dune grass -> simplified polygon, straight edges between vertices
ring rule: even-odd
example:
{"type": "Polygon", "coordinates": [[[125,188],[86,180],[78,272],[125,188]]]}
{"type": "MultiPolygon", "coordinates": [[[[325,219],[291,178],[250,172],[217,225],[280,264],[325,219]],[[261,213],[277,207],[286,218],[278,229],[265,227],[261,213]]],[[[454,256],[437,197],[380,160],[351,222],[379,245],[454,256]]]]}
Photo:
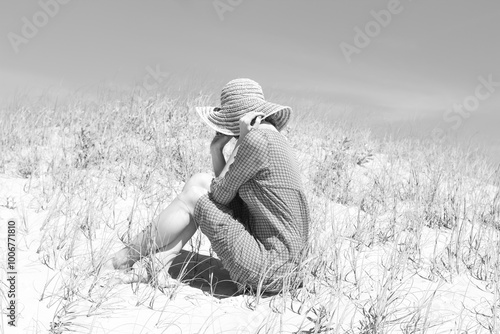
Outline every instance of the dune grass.
{"type": "MultiPolygon", "coordinates": [[[[300,333],[432,333],[442,331],[500,333],[500,171],[476,151],[427,139],[400,141],[374,139],[368,130],[355,126],[345,116],[342,121],[324,121],[321,116],[328,113],[328,105],[316,105],[310,102],[293,105],[296,114],[285,134],[297,152],[312,215],[310,252],[302,270],[305,276],[304,288],[284,290],[276,308],[288,308],[303,318],[300,333]]],[[[79,331],[79,317],[104,314],[111,309],[105,293],[98,300],[88,294],[88,282],[116,239],[126,242],[151,221],[180,190],[191,174],[211,171],[208,144],[214,134],[198,120],[192,108],[197,105],[216,104],[216,99],[204,91],[191,93],[172,89],[160,92],[116,92],[104,90],[92,100],[76,96],[57,102],[47,99],[30,102],[17,100],[2,110],[0,126],[0,174],[27,179],[25,190],[36,199],[30,207],[45,214],[41,227],[42,236],[37,247],[39,259],[52,273],[39,300],[50,299],[57,305],[53,319],[40,320],[51,324],[50,332],[79,331]],[[90,302],[91,307],[78,313],[72,307],[83,299],[90,302]]],[[[136,305],[150,305],[160,293],[174,299],[179,286],[161,287],[151,282],[146,290],[139,284],[135,287],[136,305]]],[[[283,327],[278,312],[267,315],[253,332],[274,333],[283,327]]],[[[208,241],[198,234],[190,244],[195,250],[208,241]]],[[[22,209],[6,197],[3,207],[22,209]]],[[[23,221],[25,231],[31,230],[27,213],[23,221]]]]}

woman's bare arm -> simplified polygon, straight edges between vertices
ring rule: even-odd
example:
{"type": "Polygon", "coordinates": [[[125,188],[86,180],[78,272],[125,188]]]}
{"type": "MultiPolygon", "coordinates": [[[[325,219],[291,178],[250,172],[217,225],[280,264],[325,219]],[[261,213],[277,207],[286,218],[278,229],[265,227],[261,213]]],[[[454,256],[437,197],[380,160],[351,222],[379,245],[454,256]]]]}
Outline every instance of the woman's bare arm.
{"type": "Polygon", "coordinates": [[[223,153],[223,149],[215,148],[211,148],[212,163],[215,176],[216,178],[220,175],[224,168],[226,164],[226,162],[223,153]]]}
{"type": "MultiPolygon", "coordinates": [[[[237,153],[239,145],[240,145],[240,139],[238,139],[238,141],[235,146],[228,160],[223,167],[223,168],[219,174],[218,176],[216,173],[216,176],[224,177],[228,170],[230,165],[234,162],[234,159],[237,153]]],[[[224,157],[223,158],[224,160],[224,157]]]]}
{"type": "Polygon", "coordinates": [[[212,159],[212,163],[215,176],[218,177],[224,169],[226,162],[223,154],[223,150],[226,144],[230,141],[232,137],[222,134],[217,132],[210,146],[210,151],[212,159]]]}

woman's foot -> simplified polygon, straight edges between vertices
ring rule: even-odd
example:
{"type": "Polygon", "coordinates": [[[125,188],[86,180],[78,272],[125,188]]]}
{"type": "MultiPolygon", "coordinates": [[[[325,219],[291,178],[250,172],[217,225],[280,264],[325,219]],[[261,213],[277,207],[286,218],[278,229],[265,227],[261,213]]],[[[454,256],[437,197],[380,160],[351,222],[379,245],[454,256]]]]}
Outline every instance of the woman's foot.
{"type": "Polygon", "coordinates": [[[131,254],[130,248],[126,247],[120,250],[121,251],[116,252],[110,260],[110,265],[112,265],[113,269],[124,270],[126,270],[132,268],[133,266],[139,259],[134,258],[131,254]]]}
{"type": "Polygon", "coordinates": [[[148,283],[154,287],[161,288],[168,288],[179,285],[178,281],[172,278],[168,272],[170,265],[170,261],[164,261],[158,256],[153,255],[145,259],[143,263],[147,273],[148,283]]]}
{"type": "Polygon", "coordinates": [[[141,283],[146,283],[148,280],[148,272],[142,268],[135,269],[133,266],[137,261],[130,256],[130,252],[128,248],[124,248],[117,252],[110,258],[101,263],[97,271],[98,281],[100,286],[105,286],[103,285],[112,286],[118,284],[141,283]]]}
{"type": "Polygon", "coordinates": [[[117,270],[113,273],[109,275],[108,281],[108,285],[113,286],[119,284],[142,283],[148,283],[148,275],[145,270],[137,269],[130,269],[128,270],[117,270]]]}

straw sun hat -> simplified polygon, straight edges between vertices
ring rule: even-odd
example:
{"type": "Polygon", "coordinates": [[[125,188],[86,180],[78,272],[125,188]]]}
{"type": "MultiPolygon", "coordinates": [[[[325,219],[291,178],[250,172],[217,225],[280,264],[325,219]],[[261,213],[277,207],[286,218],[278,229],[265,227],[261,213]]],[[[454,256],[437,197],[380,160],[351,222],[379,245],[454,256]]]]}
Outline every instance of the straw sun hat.
{"type": "Polygon", "coordinates": [[[196,110],[202,119],[213,129],[221,133],[232,136],[239,136],[239,119],[249,112],[261,112],[265,114],[264,119],[272,116],[273,122],[279,131],[287,124],[290,118],[292,110],[290,107],[280,105],[265,101],[261,86],[256,82],[250,79],[240,78],[231,81],[224,86],[221,93],[221,107],[197,107],[196,110]]]}

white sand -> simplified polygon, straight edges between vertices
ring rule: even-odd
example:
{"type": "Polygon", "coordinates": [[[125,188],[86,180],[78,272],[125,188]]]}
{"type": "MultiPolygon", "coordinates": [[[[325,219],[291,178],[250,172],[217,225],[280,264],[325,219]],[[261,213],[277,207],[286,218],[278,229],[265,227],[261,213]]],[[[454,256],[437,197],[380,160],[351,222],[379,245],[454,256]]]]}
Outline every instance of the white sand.
{"type": "MultiPolygon", "coordinates": [[[[18,221],[17,250],[19,309],[18,333],[47,333],[53,321],[55,327],[65,323],[62,329],[82,333],[286,333],[312,329],[320,311],[316,307],[320,302],[331,306],[335,310],[330,319],[331,331],[340,332],[358,328],[365,317],[361,310],[368,310],[370,301],[379,300],[379,308],[386,301],[387,314],[393,319],[411,317],[415,309],[423,309],[427,325],[427,333],[442,333],[454,331],[486,332],[477,324],[482,320],[480,314],[490,314],[495,295],[490,287],[464,273],[441,277],[438,262],[433,261],[436,255],[446,256],[446,246],[453,237],[449,231],[425,227],[417,233],[403,230],[396,231],[400,242],[415,242],[421,249],[420,256],[409,261],[413,254],[399,254],[393,247],[377,242],[367,230],[372,217],[353,207],[348,207],[315,197],[310,197],[315,203],[312,214],[314,219],[320,217],[327,223],[319,234],[318,247],[336,248],[340,267],[337,273],[344,282],[338,285],[337,293],[322,293],[320,285],[314,298],[307,292],[313,288],[309,285],[298,294],[303,304],[285,295],[257,299],[247,295],[231,296],[233,285],[220,286],[216,293],[226,293],[229,297],[220,299],[204,289],[176,281],[176,286],[161,291],[147,284],[118,285],[110,288],[97,285],[92,289],[93,276],[88,276],[91,258],[89,244],[82,230],[78,229],[71,238],[53,239],[66,224],[64,213],[50,211],[50,205],[44,207],[33,195],[40,191],[33,182],[23,179],[0,175],[0,251],[6,255],[6,220],[13,217],[18,221]],[[60,252],[50,250],[67,243],[73,243],[71,256],[66,260],[60,252]],[[396,255],[401,257],[398,267],[386,266],[396,255]],[[328,244],[333,234],[340,242],[334,245],[328,244]],[[43,264],[44,258],[51,267],[43,264]],[[355,246],[358,252],[351,252],[355,246]]],[[[125,230],[121,225],[134,202],[133,196],[110,194],[110,204],[113,220],[109,227],[103,226],[96,230],[93,247],[96,261],[120,247],[116,232],[125,230]]],[[[382,168],[384,157],[378,157],[358,179],[365,185],[371,173],[382,168]]],[[[375,225],[379,232],[388,232],[393,228],[388,217],[377,217],[375,225]]],[[[209,242],[200,235],[200,255],[209,255],[209,242]]],[[[387,332],[402,332],[401,326],[397,322],[386,326],[387,332]]],[[[14,329],[6,327],[6,316],[2,315],[2,328],[7,333],[16,333],[14,329]]],[[[5,284],[5,261],[2,261],[1,280],[5,284]]],[[[2,309],[7,297],[2,292],[2,309]]]]}

